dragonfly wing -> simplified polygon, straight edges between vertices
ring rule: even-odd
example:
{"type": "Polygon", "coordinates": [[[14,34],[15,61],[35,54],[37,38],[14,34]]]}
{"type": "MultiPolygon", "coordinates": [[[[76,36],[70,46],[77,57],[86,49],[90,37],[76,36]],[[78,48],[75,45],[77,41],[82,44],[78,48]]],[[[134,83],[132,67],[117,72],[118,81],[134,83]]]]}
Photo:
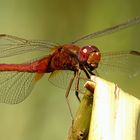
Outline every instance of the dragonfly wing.
{"type": "Polygon", "coordinates": [[[100,74],[107,74],[111,72],[124,72],[122,73],[127,74],[131,77],[132,75],[132,77],[137,75],[140,74],[140,53],[135,51],[123,51],[121,52],[112,52],[102,53],[102,58],[99,64],[99,66],[97,70],[99,73],[100,74]]]}
{"type": "Polygon", "coordinates": [[[140,16],[133,18],[126,21],[122,23],[108,28],[98,31],[82,37],[72,42],[72,43],[76,43],[84,40],[91,39],[104,36],[105,35],[107,35],[115,32],[129,27],[133,25],[139,24],[140,22],[140,16]]]}
{"type": "MultiPolygon", "coordinates": [[[[70,81],[74,76],[74,72],[69,70],[59,70],[55,71],[50,75],[49,80],[52,84],[60,88],[67,89],[69,85],[70,81]]],[[[82,71],[79,78],[79,90],[85,92],[83,91],[84,89],[84,85],[87,79],[85,73],[82,71]]],[[[71,89],[71,90],[75,90],[76,88],[76,79],[74,79],[71,89]]]]}
{"type": "Polygon", "coordinates": [[[31,40],[27,40],[13,36],[10,35],[0,34],[0,58],[1,58],[17,55],[30,52],[39,51],[43,52],[43,51],[50,53],[51,48],[55,46],[56,46],[56,44],[47,42],[48,41],[45,41],[41,40],[43,41],[35,40],[36,41],[31,40]]]}
{"type": "Polygon", "coordinates": [[[67,88],[69,83],[70,79],[74,77],[74,72],[73,71],[65,70],[58,70],[54,71],[54,72],[50,74],[49,79],[48,78],[49,82],[50,82],[57,87],[65,89],[67,88]]]}
{"type": "Polygon", "coordinates": [[[34,79],[35,73],[18,72],[0,72],[0,102],[3,103],[12,104],[16,104],[23,101],[24,99],[30,95],[32,89],[34,84],[35,84],[34,79]]]}

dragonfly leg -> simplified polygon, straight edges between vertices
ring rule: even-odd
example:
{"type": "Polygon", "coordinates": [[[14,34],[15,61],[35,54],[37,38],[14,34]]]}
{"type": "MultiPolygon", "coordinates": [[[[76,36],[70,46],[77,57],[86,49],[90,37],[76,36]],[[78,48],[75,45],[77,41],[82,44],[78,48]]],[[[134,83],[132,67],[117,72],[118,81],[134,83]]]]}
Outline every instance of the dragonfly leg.
{"type": "Polygon", "coordinates": [[[76,82],[75,86],[76,84],[75,90],[75,94],[77,98],[79,101],[80,103],[81,101],[79,95],[79,85],[80,73],[81,73],[80,69],[79,69],[76,74],[76,82]]]}
{"type": "Polygon", "coordinates": [[[76,76],[76,73],[74,73],[74,75],[70,80],[69,84],[67,88],[65,96],[66,98],[67,103],[70,113],[70,114],[72,118],[72,123],[74,119],[72,111],[70,105],[68,98],[69,93],[72,86],[74,80],[76,76]]]}

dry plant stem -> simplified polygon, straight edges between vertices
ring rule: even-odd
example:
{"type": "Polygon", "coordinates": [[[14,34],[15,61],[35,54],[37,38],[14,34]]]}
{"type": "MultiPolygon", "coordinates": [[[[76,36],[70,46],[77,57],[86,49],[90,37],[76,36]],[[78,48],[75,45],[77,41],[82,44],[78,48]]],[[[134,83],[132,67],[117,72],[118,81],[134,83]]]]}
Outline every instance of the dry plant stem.
{"type": "Polygon", "coordinates": [[[88,91],[87,90],[81,101],[80,105],[76,114],[74,118],[73,124],[72,125],[70,129],[68,135],[68,139],[66,140],[86,140],[88,136],[89,130],[90,120],[92,108],[93,100],[93,93],[92,93],[88,91]]]}
{"type": "MultiPolygon", "coordinates": [[[[131,95],[126,93],[120,89],[113,83],[111,83],[100,78],[94,76],[91,78],[96,84],[94,94],[94,99],[92,111],[90,127],[88,140],[136,140],[136,136],[138,121],[140,113],[140,100],[136,98],[131,95]]],[[[91,87],[93,83],[91,81],[91,87]]]]}

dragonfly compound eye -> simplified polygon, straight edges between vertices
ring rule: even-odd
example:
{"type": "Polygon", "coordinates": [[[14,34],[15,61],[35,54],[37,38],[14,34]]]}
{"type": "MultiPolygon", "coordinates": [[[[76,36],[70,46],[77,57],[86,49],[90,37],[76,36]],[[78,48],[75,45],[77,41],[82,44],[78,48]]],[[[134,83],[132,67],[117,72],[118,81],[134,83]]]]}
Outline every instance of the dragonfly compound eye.
{"type": "Polygon", "coordinates": [[[101,58],[101,53],[97,51],[98,52],[92,52],[89,56],[87,62],[89,66],[93,68],[97,68],[98,66],[98,64],[101,58]]]}
{"type": "Polygon", "coordinates": [[[82,47],[79,51],[78,58],[80,62],[88,63],[87,62],[87,61],[89,58],[90,54],[92,54],[94,52],[99,52],[99,49],[96,47],[92,45],[90,46],[86,46],[82,47]]]}

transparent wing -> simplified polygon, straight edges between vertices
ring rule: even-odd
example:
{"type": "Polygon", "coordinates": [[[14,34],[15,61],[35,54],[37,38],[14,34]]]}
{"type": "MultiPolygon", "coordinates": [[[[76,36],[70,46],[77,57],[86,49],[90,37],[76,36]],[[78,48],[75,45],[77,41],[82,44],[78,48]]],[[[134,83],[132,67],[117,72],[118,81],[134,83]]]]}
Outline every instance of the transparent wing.
{"type": "Polygon", "coordinates": [[[99,74],[107,74],[111,72],[117,72],[115,71],[122,72],[129,75],[131,78],[131,76],[135,76],[139,74],[140,74],[140,53],[135,51],[124,51],[120,52],[112,52],[102,53],[101,60],[99,64],[99,66],[97,70],[99,74]]]}
{"type": "Polygon", "coordinates": [[[50,74],[52,75],[50,75],[48,80],[54,85],[57,87],[65,89],[68,87],[70,79],[74,77],[74,72],[73,71],[65,70],[57,70],[52,73],[50,74]]]}
{"type": "Polygon", "coordinates": [[[127,28],[133,25],[135,25],[139,23],[140,23],[140,16],[130,19],[129,20],[117,25],[104,29],[90,34],[82,37],[72,42],[72,43],[76,43],[84,40],[100,37],[111,33],[113,33],[120,30],[127,28]]]}
{"type": "Polygon", "coordinates": [[[24,99],[30,95],[32,89],[34,84],[35,84],[34,79],[35,73],[18,72],[0,72],[0,102],[3,103],[12,104],[16,104],[23,101],[24,99]]]}
{"type": "MultiPolygon", "coordinates": [[[[69,70],[59,70],[54,72],[50,75],[49,80],[53,85],[54,85],[60,88],[67,89],[69,85],[71,78],[75,77],[74,76],[74,72],[69,70]]],[[[87,78],[84,72],[82,71],[79,78],[79,90],[82,91],[84,90],[84,85],[87,79],[87,78]]],[[[71,90],[75,90],[76,88],[76,80],[74,79],[71,89],[71,90]]]]}
{"type": "Polygon", "coordinates": [[[44,51],[49,53],[52,47],[56,46],[57,44],[46,42],[48,41],[42,41],[34,40],[36,41],[31,40],[27,40],[13,36],[10,35],[0,34],[0,58],[1,58],[17,55],[24,53],[26,53],[36,51],[44,51]]]}

